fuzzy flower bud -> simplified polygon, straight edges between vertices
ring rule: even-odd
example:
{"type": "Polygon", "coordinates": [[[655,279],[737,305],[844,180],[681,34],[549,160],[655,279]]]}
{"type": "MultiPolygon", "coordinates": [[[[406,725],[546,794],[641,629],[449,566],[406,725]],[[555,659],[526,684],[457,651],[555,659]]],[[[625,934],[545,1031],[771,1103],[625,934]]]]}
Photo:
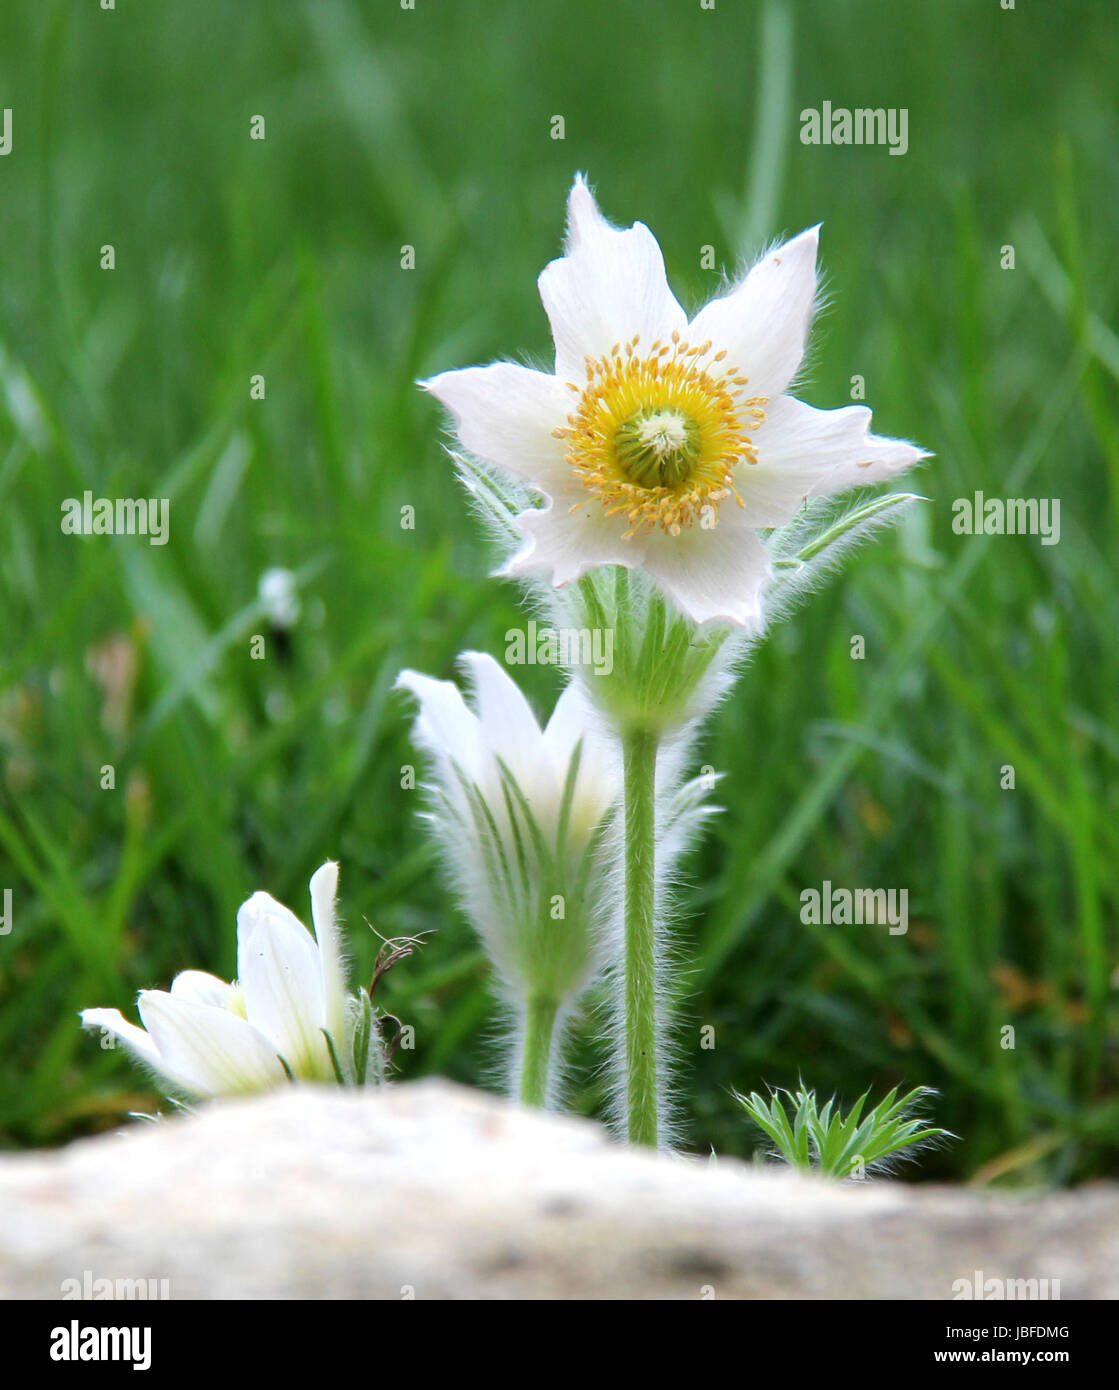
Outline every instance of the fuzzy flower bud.
{"type": "MultiPolygon", "coordinates": [[[[491,656],[465,652],[460,660],[473,691],[472,709],[454,684],[404,670],[396,683],[420,701],[413,739],[430,758],[430,820],[441,847],[450,877],[522,1022],[534,1015],[549,1019],[547,1053],[540,1063],[544,1074],[561,1024],[602,962],[601,930],[604,873],[602,840],[620,789],[617,758],[595,729],[586,697],[577,685],[568,686],[543,730],[517,685],[491,656]]],[[[522,1067],[527,1039],[518,1035],[522,1067]]]]}

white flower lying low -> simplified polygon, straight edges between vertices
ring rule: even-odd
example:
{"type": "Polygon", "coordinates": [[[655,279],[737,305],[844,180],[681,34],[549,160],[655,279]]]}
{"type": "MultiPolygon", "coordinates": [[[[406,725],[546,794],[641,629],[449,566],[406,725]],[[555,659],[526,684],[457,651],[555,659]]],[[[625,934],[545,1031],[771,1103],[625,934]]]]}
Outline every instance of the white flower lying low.
{"type": "Polygon", "coordinates": [[[769,553],[759,534],[790,522],[805,500],[888,479],[928,455],[912,443],[870,435],[871,410],[859,405],[820,411],[786,394],[802,362],[816,296],[817,228],[806,231],[765,255],[731,291],[705,305],[690,322],[668,286],[661,251],[651,232],[640,222],[623,231],[606,222],[581,177],[569,194],[567,254],[545,267],[538,284],[556,344],[554,375],[507,362],[446,372],[423,384],[453,413],[463,450],[524,482],[548,500],[542,508],[523,510],[516,519],[523,543],[502,572],[514,575],[543,573],[557,588],[610,564],[644,569],[694,623],[723,622],[760,630],[765,587],[773,572],[769,553]]]}
{"type": "Polygon", "coordinates": [[[313,874],[310,889],[315,938],[292,912],[263,891],[253,894],[238,911],[238,982],[229,984],[203,971],[186,970],[175,978],[169,991],[143,990],[137,998],[143,1029],[127,1021],[118,1009],[85,1009],[80,1016],[85,1027],[104,1029],[122,1043],[135,1059],[152,1070],[162,1087],[174,1095],[197,1099],[269,1089],[293,1079],[361,1084],[379,1079],[382,1067],[380,1038],[367,993],[348,994],[335,906],[339,866],[328,861],[313,874]]]}

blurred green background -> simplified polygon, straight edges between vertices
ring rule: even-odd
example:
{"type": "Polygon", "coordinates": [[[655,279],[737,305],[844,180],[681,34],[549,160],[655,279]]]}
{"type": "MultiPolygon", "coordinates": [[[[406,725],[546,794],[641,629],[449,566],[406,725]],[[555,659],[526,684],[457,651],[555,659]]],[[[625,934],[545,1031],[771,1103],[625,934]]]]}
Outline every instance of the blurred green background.
{"type": "MultiPolygon", "coordinates": [[[[425,948],[387,978],[383,1001],[418,1030],[399,1072],[488,1084],[494,1009],[484,958],[440,883],[400,767],[413,761],[406,704],[389,690],[402,664],[445,676],[463,647],[503,652],[505,631],[524,622],[514,587],[486,578],[491,559],[442,454],[442,419],[416,377],[501,356],[547,361],[551,344],[534,277],[560,247],[564,198],[575,170],[586,170],[612,220],[650,223],[683,303],[693,308],[721,286],[701,247],[730,273],[771,238],[820,221],[830,306],[817,327],[807,401],[837,407],[862,374],[880,433],[914,437],[937,454],[916,481],[930,500],[771,636],[716,720],[699,759],[723,771],[720,815],[682,889],[681,1091],[691,1146],[743,1155],[755,1144],[729,1093],[804,1080],[845,1100],[901,1082],[939,1087],[935,1119],[961,1136],[913,1176],[1010,1183],[1115,1176],[1119,1151],[1117,1091],[1119,342],[1110,327],[1119,291],[1119,169],[1115,158],[1119,12],[1106,3],[814,0],[794,5],[672,0],[463,0],[150,3],[7,0],[0,23],[0,106],[13,109],[13,148],[0,167],[0,881],[14,893],[10,933],[0,937],[0,1143],[56,1143],[155,1104],[140,1075],[76,1026],[80,1006],[120,1005],[186,966],[233,974],[235,908],[261,886],[305,914],[307,878],[326,856],[338,857],[353,954],[365,977],[380,934],[432,933],[425,948]],[[95,496],[171,498],[170,544],[61,534],[60,502],[89,488],[95,496]],[[910,931],[801,925],[799,893],[822,883],[909,888],[910,931]],[[909,150],[801,146],[799,110],[823,103],[908,108],[909,150]],[[1061,498],[1061,541],[953,535],[951,502],[973,494],[1061,498]],[[301,617],[284,641],[269,631],[256,598],[260,572],[278,564],[300,575],[301,617]],[[268,635],[268,660],[249,660],[254,633],[268,635]]],[[[574,1103],[591,1113],[601,1100],[593,1016],[584,1020],[574,1103]]],[[[543,710],[556,695],[555,671],[521,672],[543,710]]]]}

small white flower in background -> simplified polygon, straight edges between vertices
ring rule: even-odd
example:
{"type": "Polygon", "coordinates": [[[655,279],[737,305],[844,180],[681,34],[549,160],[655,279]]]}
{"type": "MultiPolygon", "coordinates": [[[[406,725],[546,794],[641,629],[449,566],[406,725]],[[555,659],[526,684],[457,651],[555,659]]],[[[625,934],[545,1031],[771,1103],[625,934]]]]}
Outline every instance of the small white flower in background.
{"type": "Polygon", "coordinates": [[[294,1079],[362,1084],[381,1079],[381,1043],[367,993],[348,994],[335,906],[339,866],[328,861],[311,877],[310,888],[314,938],[292,912],[263,891],[253,894],[238,911],[238,982],[229,984],[203,971],[184,971],[173,980],[170,991],[144,990],[137,997],[143,1029],[127,1021],[118,1009],[87,1009],[81,1012],[82,1025],[110,1032],[172,1094],[196,1099],[266,1090],[294,1079]]]}
{"type": "Polygon", "coordinates": [[[465,907],[513,998],[546,996],[562,1015],[594,972],[600,956],[593,923],[601,886],[600,842],[607,818],[621,788],[616,756],[591,721],[587,700],[574,684],[563,692],[547,725],[542,729],[521,690],[492,656],[467,651],[458,660],[470,680],[474,707],[470,709],[457,686],[406,669],[395,683],[420,701],[412,735],[431,760],[431,819],[465,907]]]}
{"type": "Polygon", "coordinates": [[[296,577],[291,570],[280,567],[271,567],[261,573],[258,583],[258,600],[265,615],[276,628],[285,629],[292,627],[298,620],[301,610],[296,577]]]}
{"type": "Polygon", "coordinates": [[[786,394],[802,362],[816,295],[817,229],[810,229],[765,255],[731,291],[705,305],[690,322],[669,289],[659,243],[641,222],[623,231],[606,222],[581,177],[569,194],[567,254],[547,265],[538,282],[556,346],[554,375],[507,362],[446,372],[423,384],[453,413],[462,446],[468,453],[524,482],[547,499],[545,507],[523,510],[515,519],[523,542],[502,572],[515,575],[541,573],[559,588],[606,564],[644,569],[694,623],[722,621],[754,629],[762,627],[764,590],[772,572],[770,553],[760,534],[790,522],[805,501],[889,478],[929,455],[911,443],[871,435],[871,410],[857,405],[824,412],[786,394]]]}

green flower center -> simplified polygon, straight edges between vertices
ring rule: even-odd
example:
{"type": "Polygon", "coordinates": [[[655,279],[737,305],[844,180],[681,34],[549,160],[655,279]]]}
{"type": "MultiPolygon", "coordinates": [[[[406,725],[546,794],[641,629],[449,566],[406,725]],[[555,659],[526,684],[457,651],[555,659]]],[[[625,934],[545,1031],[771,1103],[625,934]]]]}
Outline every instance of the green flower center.
{"type": "Polygon", "coordinates": [[[628,479],[636,485],[647,488],[663,487],[676,488],[687,481],[701,452],[702,442],[699,427],[687,413],[673,407],[653,406],[634,411],[618,428],[614,440],[616,455],[628,479]]]}

